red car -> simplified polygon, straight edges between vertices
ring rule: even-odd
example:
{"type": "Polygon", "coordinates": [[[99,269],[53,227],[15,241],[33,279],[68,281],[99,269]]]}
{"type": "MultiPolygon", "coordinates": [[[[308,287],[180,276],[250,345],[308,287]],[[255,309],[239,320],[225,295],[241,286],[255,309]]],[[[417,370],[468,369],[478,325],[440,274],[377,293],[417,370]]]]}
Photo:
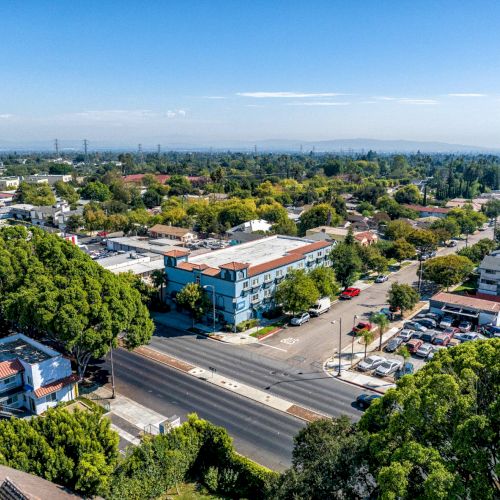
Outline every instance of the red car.
{"type": "Polygon", "coordinates": [[[373,326],[370,322],[360,322],[353,328],[352,332],[356,334],[364,330],[370,330],[374,327],[373,326]]]}
{"type": "Polygon", "coordinates": [[[347,288],[341,293],[340,298],[345,299],[352,299],[352,298],[357,296],[360,294],[361,290],[358,288],[348,287],[350,288],[347,288]]]}
{"type": "Polygon", "coordinates": [[[449,336],[450,338],[450,339],[454,337],[455,334],[460,332],[459,328],[455,327],[448,327],[442,332],[445,334],[449,336]]]}
{"type": "Polygon", "coordinates": [[[439,333],[439,334],[435,336],[432,342],[435,345],[446,346],[450,343],[451,336],[445,333],[439,333]]]}
{"type": "Polygon", "coordinates": [[[407,348],[410,353],[415,354],[424,342],[422,340],[418,339],[411,339],[406,345],[407,348]]]}

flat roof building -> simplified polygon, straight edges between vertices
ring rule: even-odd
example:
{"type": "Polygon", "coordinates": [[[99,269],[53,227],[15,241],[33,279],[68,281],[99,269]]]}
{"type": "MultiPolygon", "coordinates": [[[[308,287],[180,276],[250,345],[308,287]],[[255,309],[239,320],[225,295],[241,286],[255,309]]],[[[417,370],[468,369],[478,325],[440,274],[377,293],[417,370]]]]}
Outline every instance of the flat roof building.
{"type": "Polygon", "coordinates": [[[181,246],[175,246],[174,242],[171,240],[163,238],[157,238],[153,239],[146,236],[133,236],[129,237],[108,238],[106,243],[107,249],[115,251],[134,251],[140,253],[145,251],[162,255],[166,252],[173,249],[181,249],[181,246]]]}
{"type": "MultiPolygon", "coordinates": [[[[167,278],[167,297],[175,302],[175,296],[188,283],[198,283],[203,287],[214,287],[216,316],[219,324],[229,326],[232,330],[240,323],[249,319],[260,318],[265,311],[275,308],[274,295],[277,286],[291,269],[303,269],[307,271],[317,267],[331,265],[328,254],[335,243],[327,241],[313,241],[309,239],[285,236],[272,236],[239,245],[232,246],[193,257],[186,249],[175,249],[165,253],[165,271],[167,278]]],[[[210,320],[211,316],[205,319],[210,320]]]]}

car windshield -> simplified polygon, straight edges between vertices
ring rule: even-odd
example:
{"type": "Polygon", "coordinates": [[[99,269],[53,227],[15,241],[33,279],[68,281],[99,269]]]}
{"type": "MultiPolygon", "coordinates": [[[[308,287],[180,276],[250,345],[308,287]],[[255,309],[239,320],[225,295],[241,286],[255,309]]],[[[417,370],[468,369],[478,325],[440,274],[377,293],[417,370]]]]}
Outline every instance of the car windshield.
{"type": "Polygon", "coordinates": [[[366,357],[365,363],[368,364],[372,364],[376,362],[378,360],[375,358],[368,357],[367,359],[366,357]]]}
{"type": "Polygon", "coordinates": [[[387,369],[391,367],[392,365],[393,364],[389,362],[385,362],[380,365],[381,370],[382,369],[387,369]]]}

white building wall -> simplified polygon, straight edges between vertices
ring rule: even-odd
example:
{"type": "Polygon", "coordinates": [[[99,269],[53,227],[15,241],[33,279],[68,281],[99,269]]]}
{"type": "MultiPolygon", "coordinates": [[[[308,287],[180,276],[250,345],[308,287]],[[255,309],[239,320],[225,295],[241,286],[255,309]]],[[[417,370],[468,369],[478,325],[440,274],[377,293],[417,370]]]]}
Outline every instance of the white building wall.
{"type": "Polygon", "coordinates": [[[67,402],[73,400],[77,396],[75,386],[74,384],[71,384],[49,395],[35,400],[35,413],[39,415],[46,411],[50,408],[57,406],[60,402],[67,402]],[[55,400],[52,400],[54,394],[55,400]]]}

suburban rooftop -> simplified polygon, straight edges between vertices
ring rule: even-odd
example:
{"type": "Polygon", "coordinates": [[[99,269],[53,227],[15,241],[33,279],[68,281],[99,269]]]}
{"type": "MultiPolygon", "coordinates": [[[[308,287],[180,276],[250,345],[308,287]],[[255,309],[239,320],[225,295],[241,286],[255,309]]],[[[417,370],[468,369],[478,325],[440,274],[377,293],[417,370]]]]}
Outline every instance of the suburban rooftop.
{"type": "Polygon", "coordinates": [[[37,342],[30,339],[21,334],[17,334],[0,340],[0,362],[10,360],[19,359],[29,364],[34,364],[39,363],[51,358],[60,355],[55,351],[42,345],[37,342]]]}
{"type": "Polygon", "coordinates": [[[276,235],[218,250],[205,254],[192,257],[189,258],[189,262],[195,264],[205,264],[210,267],[214,268],[218,268],[222,265],[234,262],[242,263],[254,266],[272,261],[282,257],[288,253],[314,243],[314,241],[309,239],[276,235]]]}

